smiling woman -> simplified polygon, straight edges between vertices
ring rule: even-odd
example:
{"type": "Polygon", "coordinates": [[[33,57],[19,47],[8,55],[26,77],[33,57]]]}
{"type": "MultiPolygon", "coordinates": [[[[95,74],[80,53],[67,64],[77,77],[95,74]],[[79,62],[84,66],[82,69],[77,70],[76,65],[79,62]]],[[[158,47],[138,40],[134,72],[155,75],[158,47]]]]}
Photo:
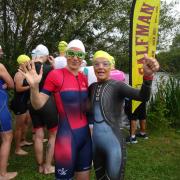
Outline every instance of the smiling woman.
{"type": "Polygon", "coordinates": [[[53,92],[59,116],[58,127],[55,145],[54,155],[55,159],[55,173],[56,179],[73,179],[75,173],[77,180],[83,179],[84,180],[90,180],[90,172],[92,160],[92,145],[89,127],[87,122],[86,113],[85,109],[88,95],[87,89],[88,85],[87,79],[85,75],[79,71],[85,52],[85,48],[83,44],[80,40],[72,40],[67,47],[67,67],[60,69],[53,70],[48,74],[41,92],[40,93],[37,85],[41,78],[42,72],[38,75],[34,70],[34,65],[32,62],[31,68],[25,68],[21,72],[26,78],[29,83],[31,90],[31,102],[33,107],[37,109],[41,107],[43,103],[47,102],[49,97],[53,92]]]}
{"type": "Polygon", "coordinates": [[[72,41],[68,44],[68,45],[66,53],[67,63],[67,69],[73,73],[75,75],[79,74],[78,73],[82,62],[85,57],[85,48],[83,44],[80,40],[74,40],[72,41]]]}
{"type": "Polygon", "coordinates": [[[89,117],[89,122],[93,124],[92,138],[93,146],[93,159],[96,176],[96,180],[104,179],[119,180],[123,180],[124,178],[125,165],[126,157],[125,138],[123,134],[122,123],[122,116],[124,99],[129,98],[142,101],[147,101],[150,95],[151,85],[151,78],[152,74],[158,70],[159,66],[158,62],[154,59],[149,58],[145,55],[146,62],[144,65],[144,81],[141,89],[135,89],[129,86],[122,81],[118,81],[109,79],[111,68],[112,63],[112,59],[110,55],[106,52],[102,51],[97,51],[93,57],[93,63],[94,69],[98,82],[92,84],[89,88],[89,98],[90,106],[89,117]]]}
{"type": "Polygon", "coordinates": [[[93,63],[95,74],[97,78],[98,81],[104,81],[108,79],[109,79],[110,72],[111,70],[112,62],[109,54],[103,51],[97,51],[94,55],[93,59],[93,63]]]}

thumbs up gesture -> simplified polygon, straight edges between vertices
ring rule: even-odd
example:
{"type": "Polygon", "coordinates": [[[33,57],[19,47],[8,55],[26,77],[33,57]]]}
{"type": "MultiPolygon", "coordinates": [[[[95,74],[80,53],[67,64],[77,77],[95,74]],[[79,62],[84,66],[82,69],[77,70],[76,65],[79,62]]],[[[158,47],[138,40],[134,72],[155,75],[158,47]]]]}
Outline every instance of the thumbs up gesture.
{"type": "Polygon", "coordinates": [[[144,65],[143,63],[144,76],[153,76],[155,72],[157,72],[158,71],[160,66],[159,65],[158,61],[154,58],[151,58],[146,55],[148,54],[144,54],[144,65]]]}

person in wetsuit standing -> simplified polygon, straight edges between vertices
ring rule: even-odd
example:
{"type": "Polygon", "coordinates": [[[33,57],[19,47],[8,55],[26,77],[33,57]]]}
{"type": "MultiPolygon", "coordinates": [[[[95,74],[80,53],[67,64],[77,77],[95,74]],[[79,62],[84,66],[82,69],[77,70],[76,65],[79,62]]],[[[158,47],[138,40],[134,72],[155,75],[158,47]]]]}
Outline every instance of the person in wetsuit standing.
{"type": "MultiPolygon", "coordinates": [[[[28,109],[29,93],[29,86],[23,86],[23,82],[24,78],[22,74],[20,72],[16,72],[15,76],[14,77],[14,81],[15,87],[14,92],[14,96],[11,102],[11,110],[14,112],[15,116],[15,134],[14,132],[15,140],[15,154],[18,155],[26,155],[29,153],[22,149],[22,140],[24,135],[25,138],[28,129],[28,125],[29,125],[31,120],[28,109]]],[[[20,69],[22,64],[27,62],[31,60],[30,59],[27,55],[23,54],[18,56],[17,61],[20,69]]],[[[24,140],[23,141],[26,145],[31,145],[33,144],[24,140]]]]}
{"type": "MultiPolygon", "coordinates": [[[[51,164],[53,164],[54,148],[56,134],[58,122],[58,115],[54,99],[51,95],[50,97],[46,103],[39,109],[34,108],[32,105],[32,99],[29,107],[30,113],[32,120],[34,135],[34,145],[35,155],[38,166],[38,171],[39,173],[50,174],[55,172],[55,167],[51,164]],[[44,147],[43,142],[45,134],[45,128],[47,128],[48,132],[48,141],[45,154],[44,153],[44,147]]],[[[53,57],[49,56],[49,51],[45,45],[41,44],[38,45],[37,45],[33,52],[34,54],[33,60],[32,60],[35,64],[36,73],[40,73],[41,66],[43,65],[43,75],[41,80],[39,84],[39,90],[41,91],[44,85],[45,80],[47,76],[51,71],[53,69],[51,64],[47,64],[48,60],[53,57]]]]}
{"type": "MultiPolygon", "coordinates": [[[[14,83],[12,78],[3,64],[0,63],[0,135],[1,139],[0,150],[0,179],[12,179],[17,176],[17,172],[7,172],[8,161],[11,145],[12,140],[13,136],[12,125],[12,120],[11,115],[8,108],[8,94],[6,89],[9,88],[14,88],[14,83]]],[[[3,56],[3,51],[0,45],[0,60],[3,56]]]]}
{"type": "Polygon", "coordinates": [[[75,174],[77,180],[90,180],[90,171],[92,160],[92,145],[89,127],[86,116],[86,107],[88,92],[88,84],[87,79],[85,75],[79,71],[82,61],[85,57],[85,48],[83,44],[80,40],[75,39],[71,41],[68,45],[66,53],[67,62],[67,66],[65,68],[53,70],[48,74],[41,92],[39,92],[39,83],[42,77],[42,68],[39,75],[35,71],[34,63],[26,65],[23,70],[24,71],[18,70],[23,74],[27,80],[30,86],[31,96],[31,102],[34,108],[38,109],[42,107],[47,101],[53,92],[54,95],[59,116],[58,128],[57,133],[55,145],[55,175],[56,179],[67,180],[72,180],[75,174]]]}
{"type": "Polygon", "coordinates": [[[97,51],[93,57],[93,64],[95,72],[97,79],[98,83],[93,83],[89,88],[89,95],[91,110],[89,114],[90,119],[89,120],[93,125],[92,139],[93,145],[93,159],[95,171],[96,176],[97,180],[104,180],[108,179],[113,180],[124,180],[124,174],[126,157],[125,138],[123,134],[123,130],[121,126],[121,122],[123,107],[124,100],[126,97],[137,100],[142,101],[147,101],[150,95],[152,79],[153,73],[159,69],[159,65],[156,59],[150,58],[145,55],[145,62],[143,66],[144,68],[144,81],[140,90],[131,87],[122,81],[118,81],[110,79],[110,74],[112,62],[110,56],[107,52],[101,51],[97,51]]]}

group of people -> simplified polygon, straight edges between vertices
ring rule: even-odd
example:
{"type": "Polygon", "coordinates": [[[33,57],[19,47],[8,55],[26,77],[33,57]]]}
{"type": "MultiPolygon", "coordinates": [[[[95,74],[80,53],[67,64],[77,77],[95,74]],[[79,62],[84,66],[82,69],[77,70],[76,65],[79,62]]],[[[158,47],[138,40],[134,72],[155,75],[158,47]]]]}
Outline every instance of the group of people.
{"type": "MultiPolygon", "coordinates": [[[[126,155],[125,139],[121,125],[122,113],[124,108],[123,104],[125,98],[133,99],[141,101],[147,101],[150,95],[152,79],[155,72],[159,70],[159,65],[156,59],[145,56],[144,69],[144,80],[141,89],[134,89],[125,83],[123,73],[114,69],[115,62],[113,57],[107,52],[100,50],[96,51],[93,56],[91,68],[83,67],[86,52],[84,44],[80,40],[76,39],[67,43],[63,41],[59,43],[60,56],[54,59],[44,45],[38,45],[32,52],[32,61],[28,57],[20,59],[19,68],[17,72],[20,80],[15,81],[15,91],[22,92],[17,89],[22,85],[21,89],[27,90],[30,94],[28,107],[33,125],[35,154],[39,173],[49,174],[55,172],[55,179],[70,180],[76,177],[77,180],[90,180],[90,170],[93,164],[97,180],[103,179],[119,180],[124,178],[126,155]],[[46,152],[46,156],[44,161],[43,152],[44,126],[49,130],[49,137],[46,152]],[[95,75],[94,82],[88,80],[95,75]],[[54,155],[55,170],[52,164],[54,155]],[[49,61],[50,65],[45,64],[49,61]]],[[[16,176],[16,172],[11,173],[7,172],[7,164],[12,137],[12,130],[10,114],[8,120],[3,120],[5,112],[4,105],[0,103],[0,133],[2,134],[2,142],[0,150],[0,159],[6,154],[6,158],[0,161],[0,180],[4,177],[10,179],[16,176]],[[6,134],[9,138],[7,147],[7,138],[3,138],[6,134]]],[[[1,79],[0,95],[1,97],[7,88],[13,88],[14,84],[10,75],[5,78],[1,70],[0,73],[0,81],[1,79]]],[[[16,135],[16,144],[21,144],[23,140],[26,143],[24,128],[22,128],[20,133],[16,135]]],[[[28,153],[21,149],[21,145],[17,145],[14,153],[26,155],[28,153]]],[[[27,121],[28,117],[26,116],[23,121],[24,127],[28,125],[27,121]]],[[[4,102],[7,112],[7,93],[4,102]]],[[[5,70],[6,74],[8,73],[4,66],[0,64],[5,70]]],[[[16,116],[21,115],[16,113],[16,116]]]]}

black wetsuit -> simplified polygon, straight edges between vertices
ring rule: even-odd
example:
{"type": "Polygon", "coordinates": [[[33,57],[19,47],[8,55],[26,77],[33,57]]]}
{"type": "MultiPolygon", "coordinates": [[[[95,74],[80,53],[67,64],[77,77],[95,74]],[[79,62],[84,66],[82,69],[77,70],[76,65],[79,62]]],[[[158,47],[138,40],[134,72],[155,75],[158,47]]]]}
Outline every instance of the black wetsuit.
{"type": "MultiPolygon", "coordinates": [[[[54,100],[53,96],[51,96],[48,100],[43,107],[38,110],[36,110],[31,106],[31,103],[29,108],[31,117],[32,118],[33,128],[36,129],[40,128],[47,127],[48,130],[53,131],[57,129],[58,119],[58,115],[56,106],[54,100]]],[[[44,82],[48,74],[52,69],[51,65],[43,64],[43,75],[41,81],[39,85],[40,92],[44,84],[44,82]]],[[[39,74],[42,63],[39,62],[35,62],[35,65],[37,73],[39,74]]]]}
{"type": "Polygon", "coordinates": [[[30,91],[28,90],[21,92],[17,92],[15,88],[14,92],[14,96],[11,102],[10,107],[12,111],[13,111],[15,115],[20,115],[26,113],[28,109],[28,104],[30,93],[30,91]]]}
{"type": "Polygon", "coordinates": [[[124,178],[124,174],[126,157],[125,140],[122,129],[121,124],[121,119],[123,107],[124,100],[126,97],[132,99],[143,101],[147,101],[150,97],[151,85],[152,81],[144,81],[141,90],[135,89],[124,83],[124,82],[112,80],[107,81],[102,83],[93,83],[89,88],[89,97],[91,102],[90,123],[94,124],[92,137],[93,141],[93,158],[96,176],[98,180],[102,179],[103,180],[109,179],[112,180],[121,180],[124,178]]]}

